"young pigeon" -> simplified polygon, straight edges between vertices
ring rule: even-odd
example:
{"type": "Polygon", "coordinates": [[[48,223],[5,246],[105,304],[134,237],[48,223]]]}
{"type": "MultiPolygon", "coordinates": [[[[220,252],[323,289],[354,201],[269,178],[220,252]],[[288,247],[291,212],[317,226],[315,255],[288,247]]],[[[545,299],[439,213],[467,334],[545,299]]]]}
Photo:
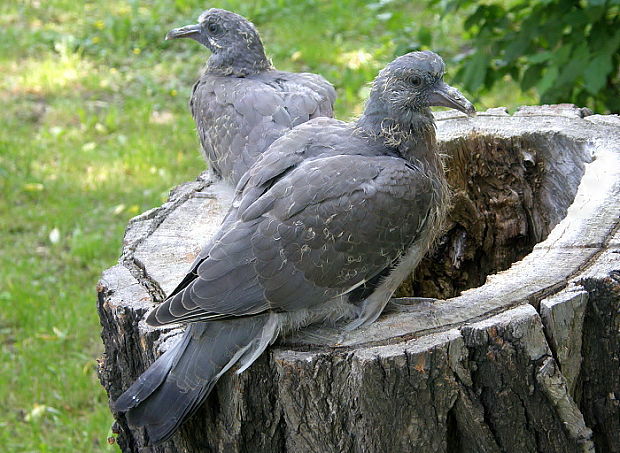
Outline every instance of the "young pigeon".
{"type": "Polygon", "coordinates": [[[198,24],[174,29],[167,34],[166,39],[191,38],[202,44],[212,52],[203,74],[194,86],[190,105],[201,142],[203,155],[214,174],[234,185],[271,143],[292,128],[313,118],[333,115],[333,105],[336,95],[333,86],[319,75],[310,73],[292,73],[276,70],[266,55],[259,35],[253,24],[240,15],[221,9],[209,9],[200,15],[198,24]]]}
{"type": "Polygon", "coordinates": [[[403,279],[412,272],[439,233],[448,205],[449,192],[435,141],[435,125],[429,106],[448,106],[473,115],[473,106],[455,89],[443,82],[444,64],[439,55],[426,51],[409,53],[394,60],[376,77],[363,115],[354,124],[320,117],[297,127],[272,144],[239,183],[237,196],[221,228],[200,253],[188,274],[166,301],[151,311],[146,321],[153,326],[189,323],[180,341],[165,353],[115,402],[115,410],[126,413],[129,425],[145,427],[151,442],[165,441],[200,406],[221,375],[236,364],[238,374],[251,365],[277,336],[313,323],[348,320],[347,330],[375,321],[403,279]]]}

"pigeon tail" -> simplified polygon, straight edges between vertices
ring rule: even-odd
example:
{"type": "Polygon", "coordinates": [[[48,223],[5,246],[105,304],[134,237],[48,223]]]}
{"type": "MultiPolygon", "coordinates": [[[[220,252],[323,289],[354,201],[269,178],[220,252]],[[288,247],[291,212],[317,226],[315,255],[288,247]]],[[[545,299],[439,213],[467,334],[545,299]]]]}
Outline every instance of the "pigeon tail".
{"type": "Polygon", "coordinates": [[[240,366],[239,373],[250,366],[275,339],[279,332],[279,320],[276,314],[259,315],[222,321],[198,322],[189,325],[180,341],[167,351],[142,374],[135,383],[118,398],[114,404],[114,409],[119,412],[125,412],[129,424],[133,427],[145,427],[150,444],[157,444],[170,438],[182,423],[197,410],[213,388],[219,378],[237,362],[240,366]]]}

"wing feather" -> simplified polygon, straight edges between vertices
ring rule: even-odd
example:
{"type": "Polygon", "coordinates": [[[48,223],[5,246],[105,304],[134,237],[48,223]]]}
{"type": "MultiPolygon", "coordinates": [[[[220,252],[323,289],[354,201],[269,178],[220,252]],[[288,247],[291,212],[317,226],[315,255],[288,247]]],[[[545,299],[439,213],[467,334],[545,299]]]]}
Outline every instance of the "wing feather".
{"type": "Polygon", "coordinates": [[[311,74],[295,74],[278,71],[266,71],[249,77],[226,77],[205,73],[194,87],[190,104],[191,111],[196,123],[204,155],[209,162],[214,172],[236,184],[242,176],[257,160],[262,153],[276,140],[292,128],[315,117],[333,115],[333,104],[336,95],[332,85],[320,76],[311,74]]]}
{"type": "Polygon", "coordinates": [[[412,243],[431,205],[429,182],[418,169],[407,166],[402,159],[385,156],[343,156],[339,155],[304,161],[272,184],[246,211],[253,211],[250,217],[240,210],[236,215],[240,220],[228,222],[205,256],[191,275],[195,277],[187,286],[156,310],[163,313],[149,318],[157,324],[253,315],[271,310],[285,311],[311,307],[352,289],[371,279],[393,264],[412,243]]]}

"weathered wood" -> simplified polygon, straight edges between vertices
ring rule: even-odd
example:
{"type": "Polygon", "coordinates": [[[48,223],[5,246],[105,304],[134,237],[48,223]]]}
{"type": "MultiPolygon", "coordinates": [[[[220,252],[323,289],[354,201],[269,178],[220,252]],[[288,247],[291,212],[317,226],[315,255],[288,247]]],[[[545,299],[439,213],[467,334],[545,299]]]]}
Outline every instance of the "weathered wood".
{"type": "MultiPolygon", "coordinates": [[[[435,250],[399,294],[444,297],[433,303],[401,298],[374,325],[345,334],[334,328],[318,327],[279,342],[243,374],[226,373],[199,412],[169,442],[147,449],[143,433],[128,428],[121,414],[117,419],[118,441],[124,451],[379,452],[594,452],[620,452],[620,232],[620,119],[616,116],[589,115],[587,110],[565,105],[524,108],[511,117],[502,109],[491,109],[472,120],[452,111],[438,114],[438,136],[443,152],[447,154],[448,176],[456,196],[447,231],[435,250]]],[[[208,236],[216,229],[229,202],[217,185],[203,177],[175,189],[167,203],[130,221],[119,265],[105,271],[98,288],[105,352],[100,365],[100,379],[113,400],[160,354],[173,343],[179,330],[152,330],[141,321],[147,311],[173,289],[208,236]]]]}
{"type": "Polygon", "coordinates": [[[585,273],[575,281],[588,292],[589,301],[585,311],[582,342],[582,365],[577,379],[579,384],[574,395],[579,404],[587,424],[594,432],[593,438],[599,452],[607,452],[616,453],[620,452],[620,238],[620,231],[616,230],[605,250],[585,273]]]}

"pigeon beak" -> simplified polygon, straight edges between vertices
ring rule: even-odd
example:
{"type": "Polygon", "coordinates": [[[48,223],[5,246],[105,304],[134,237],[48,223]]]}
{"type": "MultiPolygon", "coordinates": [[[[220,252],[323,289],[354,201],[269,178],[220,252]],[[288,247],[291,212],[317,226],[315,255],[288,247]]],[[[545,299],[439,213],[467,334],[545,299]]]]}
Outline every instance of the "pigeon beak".
{"type": "Polygon", "coordinates": [[[456,109],[470,116],[475,116],[476,111],[472,103],[465,98],[456,88],[450,86],[441,80],[433,90],[430,96],[429,105],[434,106],[441,106],[456,109]]]}
{"type": "Polygon", "coordinates": [[[193,25],[189,25],[171,30],[166,35],[165,40],[168,40],[180,38],[185,38],[189,37],[192,38],[196,35],[201,33],[202,29],[200,24],[193,25]]]}

